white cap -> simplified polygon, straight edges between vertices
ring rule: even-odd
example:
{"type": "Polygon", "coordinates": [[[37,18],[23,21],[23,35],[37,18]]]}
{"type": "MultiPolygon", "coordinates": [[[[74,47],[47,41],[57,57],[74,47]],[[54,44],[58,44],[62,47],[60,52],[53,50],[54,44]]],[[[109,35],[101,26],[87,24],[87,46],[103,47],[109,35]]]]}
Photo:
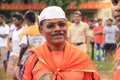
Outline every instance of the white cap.
{"type": "Polygon", "coordinates": [[[43,10],[40,15],[39,18],[39,22],[41,22],[43,20],[47,19],[51,19],[62,18],[66,19],[65,13],[61,7],[55,6],[49,6],[51,7],[47,7],[44,9],[43,10]]]}

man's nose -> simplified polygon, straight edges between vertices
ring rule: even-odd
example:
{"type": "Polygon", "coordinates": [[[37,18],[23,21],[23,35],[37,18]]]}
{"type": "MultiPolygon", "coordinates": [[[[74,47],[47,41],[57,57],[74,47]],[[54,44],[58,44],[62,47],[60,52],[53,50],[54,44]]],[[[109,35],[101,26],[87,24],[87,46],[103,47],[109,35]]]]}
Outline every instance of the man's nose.
{"type": "Polygon", "coordinates": [[[57,24],[55,24],[55,29],[53,30],[61,30],[60,26],[57,24]]]}
{"type": "Polygon", "coordinates": [[[115,9],[116,11],[120,11],[120,2],[116,5],[115,9]]]}

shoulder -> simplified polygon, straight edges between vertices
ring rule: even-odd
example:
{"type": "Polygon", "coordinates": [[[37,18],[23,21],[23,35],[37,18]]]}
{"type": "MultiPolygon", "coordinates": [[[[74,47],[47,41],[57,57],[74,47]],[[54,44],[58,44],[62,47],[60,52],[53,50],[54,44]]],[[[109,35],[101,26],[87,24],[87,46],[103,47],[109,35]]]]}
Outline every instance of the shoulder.
{"type": "Polygon", "coordinates": [[[25,63],[32,65],[33,65],[37,58],[37,57],[34,53],[30,52],[32,53],[28,53],[26,59],[25,63]]]}
{"type": "Polygon", "coordinates": [[[10,27],[6,24],[3,25],[8,28],[10,27]]]}
{"type": "Polygon", "coordinates": [[[87,26],[89,25],[85,22],[81,21],[80,24],[83,25],[87,25],[87,26]]]}
{"type": "Polygon", "coordinates": [[[82,22],[81,20],[80,25],[81,26],[86,29],[90,28],[89,27],[89,26],[86,22],[82,22]]]}

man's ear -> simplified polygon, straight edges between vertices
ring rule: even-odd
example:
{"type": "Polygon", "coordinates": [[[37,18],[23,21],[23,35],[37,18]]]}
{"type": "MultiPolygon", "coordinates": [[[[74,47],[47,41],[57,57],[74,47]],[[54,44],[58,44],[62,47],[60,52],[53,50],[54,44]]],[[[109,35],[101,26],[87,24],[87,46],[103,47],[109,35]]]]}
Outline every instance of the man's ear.
{"type": "Polygon", "coordinates": [[[43,29],[40,25],[38,29],[40,34],[43,35],[43,30],[42,32],[43,29]]]}

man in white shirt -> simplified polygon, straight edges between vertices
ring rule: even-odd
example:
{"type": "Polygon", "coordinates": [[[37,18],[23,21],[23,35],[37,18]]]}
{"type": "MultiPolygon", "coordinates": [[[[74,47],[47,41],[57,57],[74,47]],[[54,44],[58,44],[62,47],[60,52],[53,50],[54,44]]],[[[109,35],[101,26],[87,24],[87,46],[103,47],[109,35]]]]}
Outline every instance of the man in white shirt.
{"type": "Polygon", "coordinates": [[[5,17],[4,16],[0,14],[0,52],[2,61],[4,65],[5,71],[7,66],[6,60],[7,58],[7,53],[6,48],[7,42],[6,37],[8,36],[9,32],[9,26],[5,24],[4,25],[5,19],[5,17]]]}
{"type": "Polygon", "coordinates": [[[119,30],[116,26],[112,25],[113,20],[112,19],[108,19],[107,21],[107,25],[104,29],[103,31],[104,37],[104,44],[106,45],[104,45],[106,53],[108,60],[110,60],[113,55],[115,51],[117,46],[116,41],[116,40],[118,37],[118,32],[119,30]]]}

